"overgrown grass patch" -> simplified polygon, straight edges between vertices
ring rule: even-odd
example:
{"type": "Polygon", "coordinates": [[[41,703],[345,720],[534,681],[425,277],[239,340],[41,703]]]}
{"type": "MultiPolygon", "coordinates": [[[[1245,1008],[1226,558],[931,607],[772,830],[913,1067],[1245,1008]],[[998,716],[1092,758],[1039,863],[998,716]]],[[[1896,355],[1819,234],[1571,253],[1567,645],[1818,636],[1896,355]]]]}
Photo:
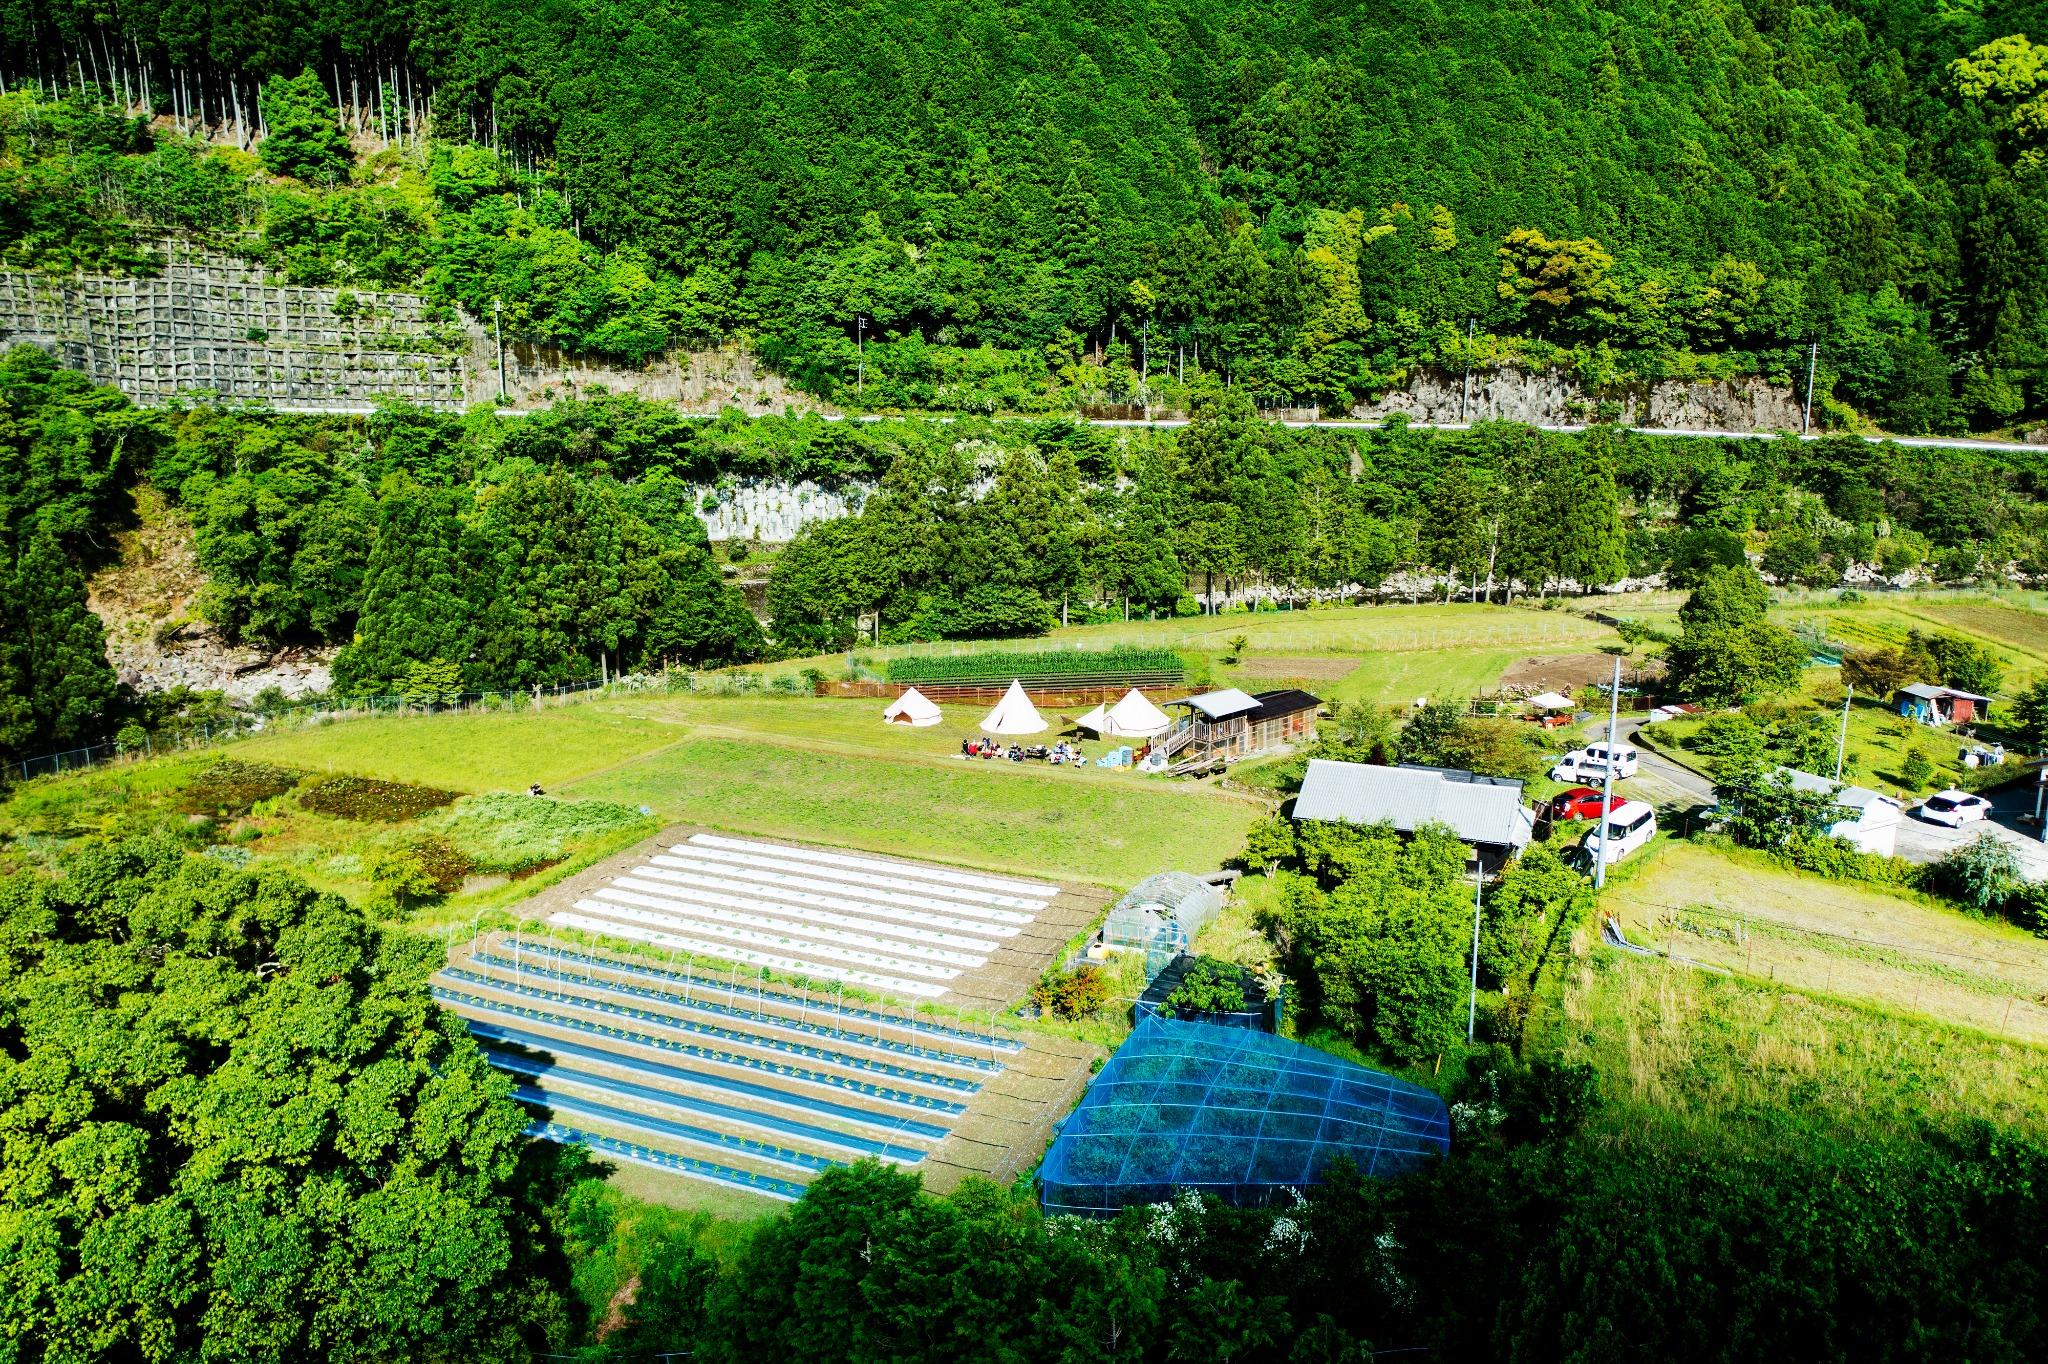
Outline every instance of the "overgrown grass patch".
{"type": "Polygon", "coordinates": [[[200,772],[184,786],[180,805],[189,813],[227,816],[245,814],[256,804],[284,795],[297,787],[304,775],[298,770],[269,763],[244,761],[226,756],[200,772]]]}
{"type": "Polygon", "coordinates": [[[478,871],[513,874],[559,861],[574,851],[624,832],[649,833],[654,821],[634,807],[605,801],[572,801],[497,793],[466,798],[424,822],[426,827],[445,836],[469,857],[478,871]]]}
{"type": "Polygon", "coordinates": [[[458,794],[445,789],[352,776],[337,776],[316,781],[303,790],[299,801],[304,808],[320,814],[364,822],[391,823],[405,822],[449,804],[458,794]]]}

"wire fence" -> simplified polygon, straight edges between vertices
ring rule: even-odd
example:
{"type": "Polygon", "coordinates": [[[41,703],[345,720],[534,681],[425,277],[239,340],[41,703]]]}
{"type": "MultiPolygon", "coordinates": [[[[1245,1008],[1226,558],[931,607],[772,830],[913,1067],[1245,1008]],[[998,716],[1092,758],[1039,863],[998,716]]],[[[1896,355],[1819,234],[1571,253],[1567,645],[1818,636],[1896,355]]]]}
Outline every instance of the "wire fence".
{"type": "Polygon", "coordinates": [[[144,732],[128,741],[117,740],[0,762],[0,775],[11,781],[77,772],[114,763],[137,761],[162,754],[205,748],[264,733],[272,733],[354,719],[399,715],[457,714],[538,709],[549,702],[608,689],[644,690],[648,687],[634,679],[591,679],[548,687],[535,687],[521,691],[456,693],[428,696],[417,693],[366,697],[324,697],[247,710],[230,710],[219,716],[153,732],[144,732]]]}

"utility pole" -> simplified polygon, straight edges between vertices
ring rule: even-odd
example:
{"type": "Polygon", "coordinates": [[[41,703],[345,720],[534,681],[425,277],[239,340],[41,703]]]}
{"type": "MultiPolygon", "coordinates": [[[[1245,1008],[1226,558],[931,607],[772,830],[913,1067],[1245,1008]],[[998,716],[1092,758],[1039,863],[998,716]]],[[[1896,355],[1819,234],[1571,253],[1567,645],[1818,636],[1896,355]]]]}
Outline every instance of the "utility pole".
{"type": "Polygon", "coordinates": [[[862,314],[856,318],[857,332],[857,393],[864,394],[864,331],[867,319],[862,314]]]}
{"type": "Polygon", "coordinates": [[[1463,384],[1461,395],[1460,420],[1461,424],[1467,422],[1471,370],[1472,344],[1477,320],[1468,317],[1468,331],[1463,384]]]}
{"type": "Polygon", "coordinates": [[[1481,894],[1484,874],[1482,861],[1477,846],[1474,850],[1475,882],[1474,913],[1471,958],[1470,992],[1468,998],[1468,1026],[1467,1037],[1468,1045],[1474,1041],[1476,1029],[1476,999],[1481,918],[1481,894]]]}
{"type": "Polygon", "coordinates": [[[1818,340],[1810,344],[1808,382],[1802,422],[1802,438],[1809,434],[1817,362],[1818,340]]]}
{"type": "Polygon", "coordinates": [[[1594,883],[1596,890],[1604,888],[1605,874],[1611,850],[1613,826],[1611,818],[1612,796],[1618,739],[1618,704],[1621,675],[1621,658],[1616,656],[1610,695],[1610,723],[1608,732],[1606,761],[1604,771],[1599,830],[1600,842],[1594,869],[1594,883]]]}
{"type": "Polygon", "coordinates": [[[1841,781],[1845,765],[1846,745],[1851,703],[1853,699],[1853,684],[1849,684],[1846,692],[1838,742],[1838,751],[1834,774],[1834,779],[1837,783],[1841,781]]]}
{"type": "Polygon", "coordinates": [[[497,352],[499,387],[499,398],[501,405],[507,401],[507,393],[504,345],[502,335],[502,298],[494,298],[493,306],[494,328],[497,352]]]}

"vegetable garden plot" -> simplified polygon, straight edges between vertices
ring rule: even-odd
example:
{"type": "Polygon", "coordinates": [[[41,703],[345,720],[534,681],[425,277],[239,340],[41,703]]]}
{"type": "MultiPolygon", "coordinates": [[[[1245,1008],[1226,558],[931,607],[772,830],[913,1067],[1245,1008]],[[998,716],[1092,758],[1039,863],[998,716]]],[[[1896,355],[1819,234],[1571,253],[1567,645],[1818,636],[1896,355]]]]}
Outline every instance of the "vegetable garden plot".
{"type": "Polygon", "coordinates": [[[837,981],[914,999],[943,1000],[963,975],[987,968],[997,952],[1027,931],[1062,891],[1057,884],[884,858],[698,832],[644,857],[551,915],[549,922],[582,931],[819,980],[837,981]]]}

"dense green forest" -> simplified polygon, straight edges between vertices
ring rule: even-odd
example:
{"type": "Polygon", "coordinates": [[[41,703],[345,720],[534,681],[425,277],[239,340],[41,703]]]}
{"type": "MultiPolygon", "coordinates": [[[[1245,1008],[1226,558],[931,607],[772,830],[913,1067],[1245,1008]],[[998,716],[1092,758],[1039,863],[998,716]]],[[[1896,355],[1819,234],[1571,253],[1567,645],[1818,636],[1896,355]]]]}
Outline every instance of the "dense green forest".
{"type": "Polygon", "coordinates": [[[1248,392],[1207,379],[1191,385],[1192,423],[1178,431],[1113,430],[1056,418],[1030,423],[909,418],[859,425],[803,418],[686,420],[664,405],[602,394],[511,421],[392,406],[366,418],[192,409],[146,412],[25,346],[0,356],[0,562],[21,586],[0,596],[0,751],[29,756],[166,719],[116,691],[84,580],[114,559],[117,533],[134,522],[136,488],[152,488],[186,524],[208,584],[200,612],[230,641],[344,646],[333,675],[341,694],[436,697],[576,682],[603,672],[688,668],[846,648],[866,625],[885,642],[1032,635],[1060,623],[1192,611],[1244,587],[1269,604],[1345,596],[1411,573],[1412,592],[1501,598],[1571,591],[1657,573],[1684,587],[1762,547],[1762,568],[1780,582],[1832,586],[1853,566],[1977,581],[2048,572],[2048,488],[2029,453],[1925,452],[1838,436],[1811,443],[1655,438],[1603,427],[1566,435],[1495,423],[1466,432],[1289,430],[1259,421],[1248,392]],[[753,546],[708,544],[697,513],[736,479],[809,479],[862,495],[858,515],[810,524],[772,559],[762,625],[745,606],[733,567],[753,546]]]}
{"type": "MultiPolygon", "coordinates": [[[[650,1358],[672,1350],[708,1360],[1049,1360],[1176,1364],[1350,1364],[1392,1350],[1463,1360],[2038,1359],[2045,1347],[2041,1314],[2048,1152],[1992,1129],[1830,1137],[1791,1118],[1684,1135],[1644,1123],[1595,1126],[1600,1094],[1586,1069],[1482,1048],[1449,1086],[1461,1123],[1453,1156],[1398,1183],[1337,1175],[1284,1209],[1238,1212],[1191,1197],[1104,1223],[1042,1219],[1028,1191],[972,1182],[943,1200],[921,1192],[915,1175],[870,1162],[821,1175],[792,1211],[718,1254],[691,1218],[636,1216],[579,1149],[520,1141],[524,1115],[458,1023],[432,1006],[422,985],[440,948],[278,871],[250,875],[196,851],[212,834],[183,820],[141,836],[83,844],[52,874],[26,869],[0,879],[0,1348],[8,1360],[394,1359],[650,1358]],[[584,1319],[584,1279],[636,1285],[584,1319]]],[[[1300,852],[1311,869],[1333,854],[1402,895],[1383,911],[1393,922],[1431,918],[1440,850],[1371,839],[1300,852]]],[[[1368,952],[1332,982],[1373,984],[1387,1036],[1406,1046],[1397,1012],[1431,993],[1368,952]]],[[[1292,921],[1359,914],[1361,890],[1305,886],[1292,921]]],[[[1485,950],[1489,973],[1528,962],[1512,911],[1485,950]]]]}
{"type": "Polygon", "coordinates": [[[66,0],[7,0],[0,72],[8,86],[72,93],[68,109],[20,96],[0,107],[0,251],[40,265],[132,263],[150,230],[167,226],[237,239],[299,278],[416,284],[482,314],[501,297],[516,333],[632,360],[678,344],[742,336],[812,391],[876,407],[1052,410],[1080,401],[1173,401],[1190,366],[1242,384],[1263,402],[1345,407],[1428,366],[1562,365],[1596,390],[1649,377],[1752,374],[1798,382],[1809,341],[1821,344],[1822,416],[1840,423],[1853,407],[1900,431],[2001,427],[2048,412],[2048,127],[2040,0],[1516,4],[1407,3],[1360,12],[1216,0],[1159,8],[898,0],[860,7],[554,0],[534,5],[129,4],[114,12],[66,0]],[[155,130],[90,110],[94,93],[161,116],[155,130]],[[191,141],[174,128],[209,128],[258,154],[191,141]]]}

